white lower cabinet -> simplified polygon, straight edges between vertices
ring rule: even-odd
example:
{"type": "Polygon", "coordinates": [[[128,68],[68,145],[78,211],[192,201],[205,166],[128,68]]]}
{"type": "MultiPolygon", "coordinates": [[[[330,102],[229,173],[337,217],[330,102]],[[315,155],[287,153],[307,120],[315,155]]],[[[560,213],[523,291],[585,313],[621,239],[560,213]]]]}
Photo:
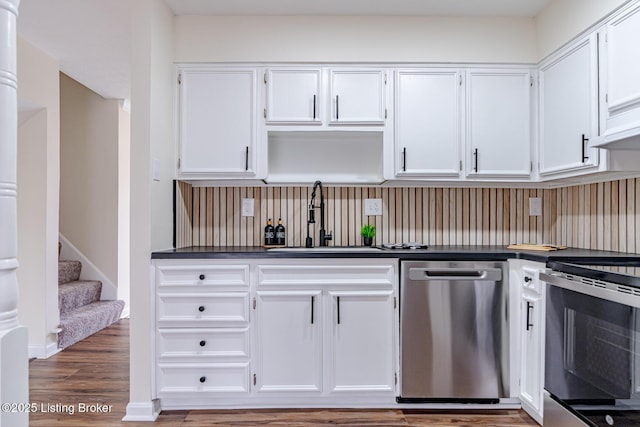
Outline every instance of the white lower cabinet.
{"type": "Polygon", "coordinates": [[[363,403],[393,403],[395,398],[397,313],[396,306],[397,260],[382,261],[370,259],[364,260],[316,259],[311,262],[307,260],[291,260],[286,264],[271,263],[257,266],[258,278],[255,309],[255,381],[257,394],[285,397],[290,401],[298,396],[315,396],[315,404],[341,405],[363,403]],[[358,399],[347,403],[342,400],[346,395],[358,399]]]}
{"type": "Polygon", "coordinates": [[[350,406],[386,406],[395,404],[395,382],[398,366],[397,259],[345,259],[306,259],[252,260],[248,262],[215,260],[154,260],[156,281],[155,296],[155,342],[154,397],[159,399],[162,409],[187,409],[233,407],[350,406]]]}
{"type": "Polygon", "coordinates": [[[321,290],[302,290],[300,291],[257,291],[256,296],[256,338],[258,362],[256,369],[256,392],[312,392],[319,393],[322,389],[322,318],[320,314],[321,290]]]}
{"type": "Polygon", "coordinates": [[[156,289],[155,296],[155,396],[170,407],[203,406],[203,402],[223,396],[248,396],[250,391],[250,266],[246,263],[222,263],[209,261],[171,260],[157,260],[155,264],[156,289]]]}
{"type": "Polygon", "coordinates": [[[539,280],[539,274],[546,266],[542,263],[531,262],[520,260],[510,260],[511,278],[519,289],[520,298],[520,319],[517,324],[520,341],[520,399],[524,410],[542,426],[543,420],[544,363],[545,339],[545,290],[544,283],[539,280]]]}
{"type": "Polygon", "coordinates": [[[326,320],[325,325],[329,324],[329,348],[327,352],[328,392],[333,393],[361,392],[363,391],[390,394],[394,392],[395,372],[393,368],[394,308],[394,291],[391,289],[378,291],[330,291],[327,295],[331,305],[331,318],[326,320]]]}

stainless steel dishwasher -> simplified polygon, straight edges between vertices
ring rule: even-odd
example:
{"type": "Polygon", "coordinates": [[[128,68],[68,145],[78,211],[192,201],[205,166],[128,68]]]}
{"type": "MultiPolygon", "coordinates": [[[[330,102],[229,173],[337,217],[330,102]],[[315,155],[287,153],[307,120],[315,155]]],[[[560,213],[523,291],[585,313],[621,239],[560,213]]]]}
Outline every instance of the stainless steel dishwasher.
{"type": "Polygon", "coordinates": [[[508,282],[505,262],[481,261],[402,261],[401,266],[400,315],[401,379],[399,403],[435,402],[496,403],[503,397],[508,397],[509,379],[508,282]]]}

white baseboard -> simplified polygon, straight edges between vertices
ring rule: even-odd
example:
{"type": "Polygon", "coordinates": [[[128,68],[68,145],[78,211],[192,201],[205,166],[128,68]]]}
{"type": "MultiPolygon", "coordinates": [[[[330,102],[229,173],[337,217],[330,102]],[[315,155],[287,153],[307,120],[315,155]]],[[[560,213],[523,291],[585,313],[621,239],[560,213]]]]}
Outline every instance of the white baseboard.
{"type": "Polygon", "coordinates": [[[60,260],[79,260],[82,264],[82,268],[80,276],[81,280],[98,280],[102,282],[102,289],[101,300],[117,300],[117,286],[96,266],[65,237],[61,234],[59,234],[59,238],[61,245],[61,249],[60,260]]]}
{"type": "Polygon", "coordinates": [[[141,421],[154,422],[160,414],[160,407],[159,402],[157,400],[149,402],[132,402],[128,403],[126,410],[126,414],[122,420],[123,421],[141,421]]]}
{"type": "Polygon", "coordinates": [[[44,347],[42,346],[28,345],[28,355],[29,359],[33,358],[42,359],[47,359],[61,351],[58,347],[56,342],[50,343],[44,347]]]}

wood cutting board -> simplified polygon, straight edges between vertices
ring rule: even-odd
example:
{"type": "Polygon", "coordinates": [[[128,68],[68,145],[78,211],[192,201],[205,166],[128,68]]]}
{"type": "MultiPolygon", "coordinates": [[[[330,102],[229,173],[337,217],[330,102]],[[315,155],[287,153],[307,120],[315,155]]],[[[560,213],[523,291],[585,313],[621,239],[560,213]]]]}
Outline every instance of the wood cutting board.
{"type": "Polygon", "coordinates": [[[567,246],[547,244],[528,244],[523,243],[519,244],[512,244],[506,247],[509,249],[532,250],[545,251],[553,251],[565,249],[567,248],[567,246]]]}

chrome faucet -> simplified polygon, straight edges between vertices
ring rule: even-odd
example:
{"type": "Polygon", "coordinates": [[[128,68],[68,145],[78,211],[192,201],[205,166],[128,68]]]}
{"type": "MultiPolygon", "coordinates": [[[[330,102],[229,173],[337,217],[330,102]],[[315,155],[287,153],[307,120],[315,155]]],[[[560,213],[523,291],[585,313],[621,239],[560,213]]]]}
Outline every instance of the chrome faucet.
{"type": "Polygon", "coordinates": [[[315,223],[315,209],[320,208],[320,219],[319,242],[319,246],[327,246],[327,241],[332,240],[332,235],[324,230],[325,207],[321,181],[317,180],[314,184],[309,205],[308,206],[307,234],[305,247],[309,248],[313,247],[313,240],[309,232],[309,225],[315,223]],[[319,189],[320,195],[320,205],[315,207],[314,202],[316,195],[316,189],[319,189]]]}

